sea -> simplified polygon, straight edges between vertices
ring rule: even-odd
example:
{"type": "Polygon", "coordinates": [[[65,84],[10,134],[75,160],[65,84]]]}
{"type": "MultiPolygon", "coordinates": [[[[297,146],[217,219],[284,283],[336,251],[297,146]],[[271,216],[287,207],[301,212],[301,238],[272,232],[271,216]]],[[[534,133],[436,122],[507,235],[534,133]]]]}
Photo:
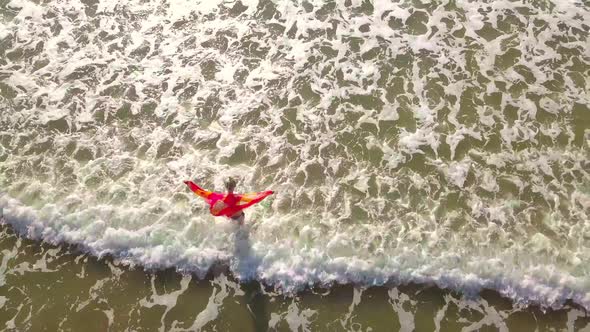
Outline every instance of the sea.
{"type": "Polygon", "coordinates": [[[0,329],[12,331],[590,331],[590,3],[585,0],[126,0],[0,0],[0,329]],[[189,179],[209,190],[223,191],[227,177],[238,179],[238,192],[274,191],[273,195],[246,210],[245,224],[210,215],[207,204],[182,183],[189,179]]]}

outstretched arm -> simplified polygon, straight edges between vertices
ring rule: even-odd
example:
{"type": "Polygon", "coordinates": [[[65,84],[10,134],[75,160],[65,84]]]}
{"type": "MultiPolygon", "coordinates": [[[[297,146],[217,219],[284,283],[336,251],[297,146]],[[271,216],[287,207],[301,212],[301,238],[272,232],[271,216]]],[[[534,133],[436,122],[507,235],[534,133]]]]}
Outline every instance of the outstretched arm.
{"type": "Polygon", "coordinates": [[[209,199],[213,192],[207,191],[200,187],[198,185],[191,181],[184,181],[184,182],[190,189],[192,191],[197,195],[205,199],[209,199]]]}
{"type": "Polygon", "coordinates": [[[218,215],[232,215],[239,211],[249,207],[261,201],[268,196],[274,193],[273,191],[267,191],[260,193],[260,195],[244,204],[237,204],[233,206],[227,207],[220,211],[218,215]]]}
{"type": "Polygon", "coordinates": [[[244,209],[248,207],[261,201],[268,196],[274,193],[275,192],[268,190],[270,191],[266,191],[259,194],[261,195],[249,201],[244,204],[238,204],[237,207],[244,209]]]}

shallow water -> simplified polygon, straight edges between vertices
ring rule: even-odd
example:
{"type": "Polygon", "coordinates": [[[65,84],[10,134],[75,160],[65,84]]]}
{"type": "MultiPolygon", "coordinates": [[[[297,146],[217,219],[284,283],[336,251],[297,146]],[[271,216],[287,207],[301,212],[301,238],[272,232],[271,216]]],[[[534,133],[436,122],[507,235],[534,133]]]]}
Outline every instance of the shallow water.
{"type": "Polygon", "coordinates": [[[73,245],[92,257],[112,256],[124,263],[155,270],[178,270],[202,280],[215,266],[225,266],[234,280],[263,284],[284,295],[319,286],[368,287],[386,285],[433,285],[473,299],[489,288],[516,303],[558,309],[569,300],[587,311],[590,307],[590,108],[589,6],[581,1],[528,2],[498,1],[389,2],[261,1],[52,1],[0,0],[0,204],[5,222],[23,236],[36,240],[73,245]],[[206,188],[221,190],[226,176],[240,178],[240,191],[276,190],[275,196],[248,210],[246,230],[238,231],[230,221],[209,216],[205,204],[186,189],[182,181],[191,178],[206,188]]]}
{"type": "Polygon", "coordinates": [[[283,330],[312,331],[381,331],[385,330],[406,331],[549,331],[553,330],[584,331],[590,329],[590,315],[581,308],[570,303],[559,310],[542,310],[537,307],[521,307],[491,291],[485,291],[477,298],[469,299],[455,293],[442,290],[432,285],[416,285],[373,287],[366,288],[350,285],[303,291],[294,296],[284,296],[270,290],[257,282],[239,283],[221,267],[204,279],[197,278],[193,275],[179,274],[173,270],[145,271],[140,268],[130,268],[110,258],[100,260],[80,252],[74,247],[57,247],[21,238],[6,226],[2,226],[0,234],[0,249],[4,256],[0,268],[0,325],[7,330],[70,330],[101,331],[109,330],[150,331],[224,330],[247,331],[283,330]]]}

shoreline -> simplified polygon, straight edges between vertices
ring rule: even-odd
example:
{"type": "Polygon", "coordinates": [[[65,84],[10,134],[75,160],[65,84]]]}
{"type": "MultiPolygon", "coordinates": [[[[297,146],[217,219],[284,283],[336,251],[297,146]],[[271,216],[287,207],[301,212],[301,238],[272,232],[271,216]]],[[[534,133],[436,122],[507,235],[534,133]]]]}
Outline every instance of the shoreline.
{"type": "Polygon", "coordinates": [[[223,275],[230,281],[246,287],[253,287],[261,290],[264,295],[275,296],[286,298],[295,298],[316,295],[326,296],[346,290],[357,289],[369,292],[386,292],[392,289],[413,293],[419,293],[423,292],[434,293],[440,296],[451,296],[466,301],[472,301],[485,300],[492,305],[509,306],[515,309],[530,311],[537,314],[550,315],[573,309],[579,310],[590,317],[590,311],[570,298],[563,302],[559,307],[545,306],[535,302],[522,303],[503,295],[499,291],[489,288],[483,288],[475,295],[469,295],[463,292],[447,288],[441,287],[434,282],[424,283],[411,282],[407,283],[398,283],[389,281],[381,285],[365,285],[353,283],[344,283],[332,282],[326,285],[316,284],[292,292],[283,291],[270,284],[258,279],[242,280],[233,273],[227,262],[217,262],[210,267],[208,272],[202,277],[196,272],[180,270],[174,267],[160,268],[151,268],[128,261],[111,253],[98,257],[87,251],[83,245],[64,242],[54,244],[43,240],[33,239],[21,234],[8,222],[4,218],[0,218],[0,232],[4,227],[9,234],[38,246],[47,246],[64,251],[73,260],[86,256],[95,264],[107,265],[112,264],[127,271],[140,271],[148,276],[190,276],[200,283],[211,282],[223,275]]]}

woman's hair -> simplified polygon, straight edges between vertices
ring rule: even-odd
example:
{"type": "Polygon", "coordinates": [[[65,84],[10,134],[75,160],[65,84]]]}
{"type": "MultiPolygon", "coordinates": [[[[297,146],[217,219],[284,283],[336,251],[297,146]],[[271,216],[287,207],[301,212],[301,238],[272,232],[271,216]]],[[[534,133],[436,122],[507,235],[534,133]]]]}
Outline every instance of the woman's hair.
{"type": "Polygon", "coordinates": [[[231,177],[229,177],[225,183],[226,189],[229,191],[233,191],[235,189],[236,185],[237,184],[235,179],[231,177]]]}

